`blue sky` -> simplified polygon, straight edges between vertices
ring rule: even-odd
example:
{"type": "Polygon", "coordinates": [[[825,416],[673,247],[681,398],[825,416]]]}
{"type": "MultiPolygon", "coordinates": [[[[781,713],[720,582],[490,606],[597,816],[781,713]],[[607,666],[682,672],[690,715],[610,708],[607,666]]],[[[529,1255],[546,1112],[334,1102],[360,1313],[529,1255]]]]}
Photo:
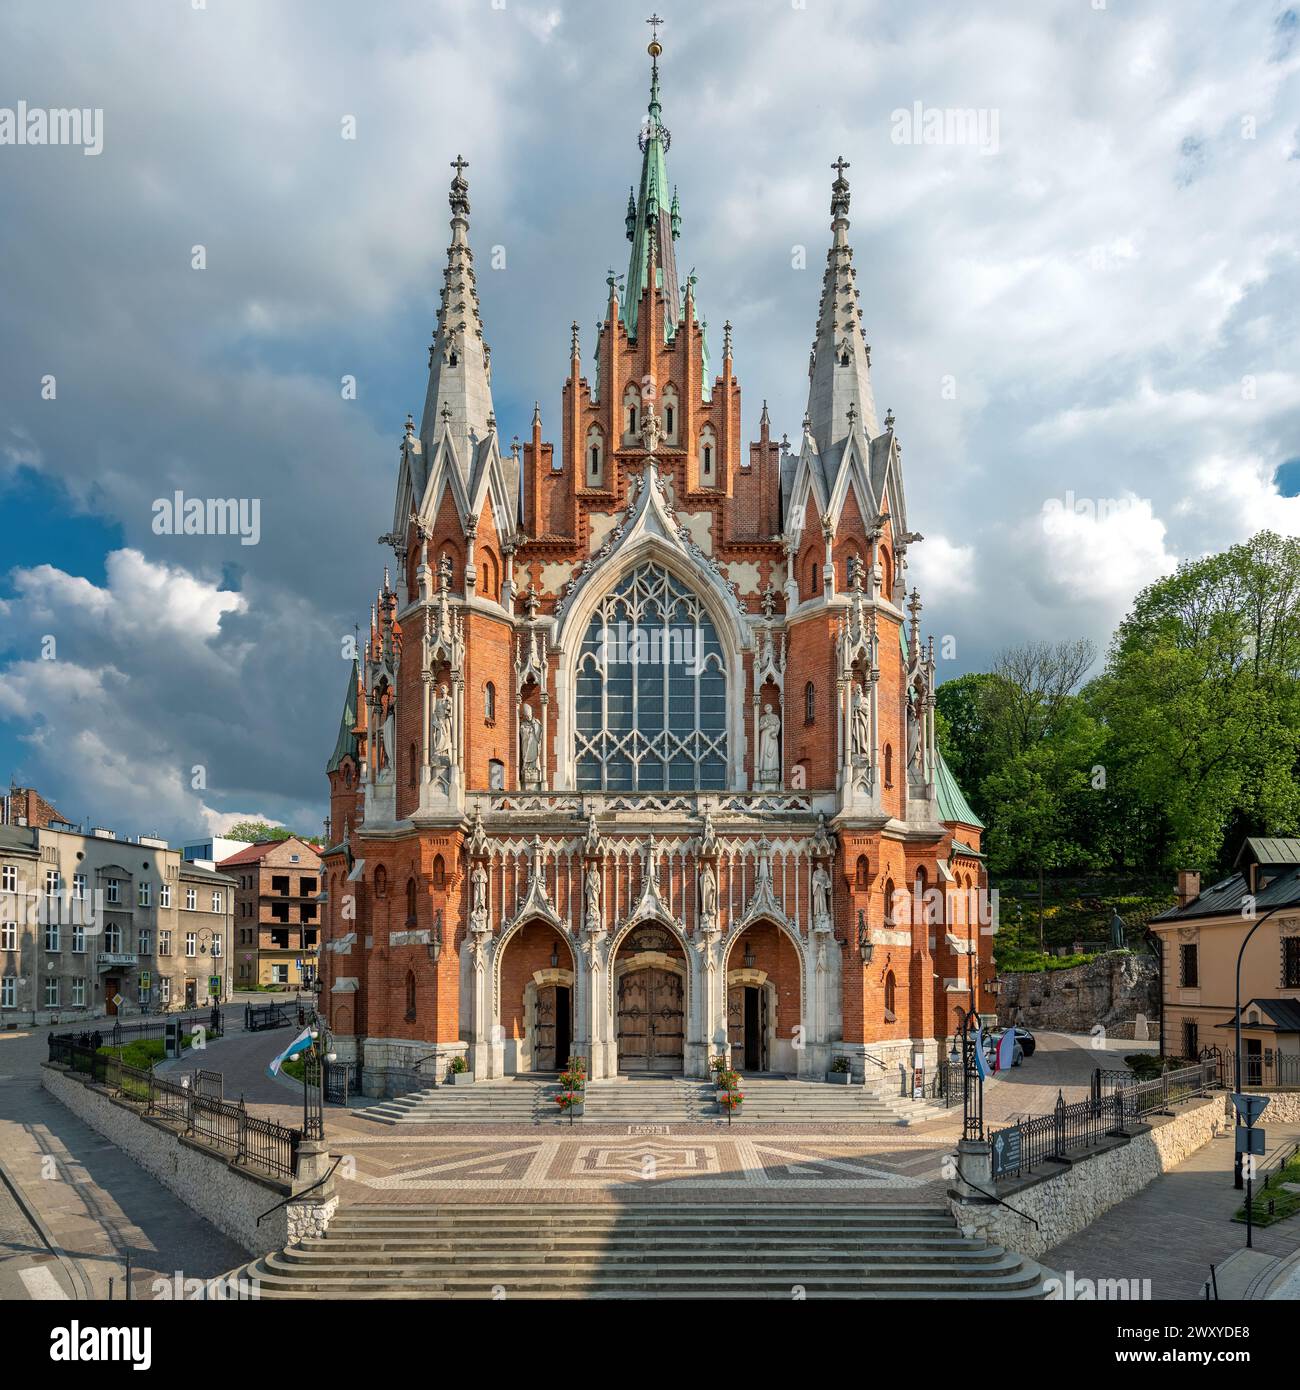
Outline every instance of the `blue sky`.
{"type": "MultiPolygon", "coordinates": [[[[339,651],[381,582],[403,417],[420,410],[447,228],[448,161],[470,159],[471,229],[502,433],[526,434],[535,398],[553,440],[573,318],[589,355],[607,266],[626,267],[623,216],[647,87],[644,15],[630,6],[446,0],[378,5],[210,0],[205,6],[17,0],[0,20],[0,105],[102,107],[104,150],[0,146],[0,739],[0,773],[40,786],[69,816],[179,838],[250,815],[318,828],[346,670],[339,651]],[[152,502],[176,490],[261,501],[260,542],[153,534],[152,502]]],[[[1300,532],[1300,43],[1294,10],[1272,2],[1021,0],[990,6],[718,0],[708,6],[660,5],[669,173],[681,192],[681,269],[695,267],[714,350],[730,317],[750,437],[766,397],[776,431],[798,436],[825,249],[832,159],[850,160],[852,231],[878,404],[897,414],[927,629],[957,638],[945,677],[983,665],[1008,642],[1089,635],[1102,644],[1143,583],[1264,527],[1300,532]],[[996,147],[898,142],[895,113],[973,109],[996,121],[996,147]]]]}

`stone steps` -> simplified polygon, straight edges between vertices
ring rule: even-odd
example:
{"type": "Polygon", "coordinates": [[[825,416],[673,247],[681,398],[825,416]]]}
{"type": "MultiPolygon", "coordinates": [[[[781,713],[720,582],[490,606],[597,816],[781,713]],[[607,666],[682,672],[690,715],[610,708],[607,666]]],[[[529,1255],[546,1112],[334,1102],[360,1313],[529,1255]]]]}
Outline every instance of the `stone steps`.
{"type": "Polygon", "coordinates": [[[997,1246],[963,1238],[947,1208],[931,1205],[831,1209],[814,1205],[570,1206],[523,1204],[509,1206],[349,1207],[338,1212],[324,1237],[310,1238],[251,1262],[231,1276],[256,1281],[258,1297],[275,1299],[346,1298],[488,1298],[500,1295],[533,1298],[789,1298],[796,1287],[813,1297],[967,1299],[1041,1298],[1039,1266],[997,1246]]]}

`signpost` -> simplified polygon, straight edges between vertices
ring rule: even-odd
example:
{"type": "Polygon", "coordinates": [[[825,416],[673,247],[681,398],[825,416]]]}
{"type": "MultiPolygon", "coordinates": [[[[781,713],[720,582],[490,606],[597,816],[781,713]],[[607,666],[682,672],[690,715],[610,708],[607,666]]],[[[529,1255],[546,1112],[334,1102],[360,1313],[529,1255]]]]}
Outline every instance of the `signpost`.
{"type": "Polygon", "coordinates": [[[1021,1161],[1021,1132],[1018,1126],[1012,1126],[993,1133],[991,1140],[991,1154],[992,1158],[991,1175],[995,1180],[1009,1172],[1019,1172],[1021,1161]]]}
{"type": "Polygon", "coordinates": [[[1237,1160],[1245,1170],[1246,1184],[1246,1247],[1253,1248],[1253,1175],[1255,1166],[1254,1157],[1265,1153],[1266,1131],[1254,1128],[1256,1122],[1268,1105],[1270,1099],[1264,1095],[1234,1092],[1231,1098],[1239,1120],[1235,1133],[1235,1152],[1242,1157],[1237,1160]]]}

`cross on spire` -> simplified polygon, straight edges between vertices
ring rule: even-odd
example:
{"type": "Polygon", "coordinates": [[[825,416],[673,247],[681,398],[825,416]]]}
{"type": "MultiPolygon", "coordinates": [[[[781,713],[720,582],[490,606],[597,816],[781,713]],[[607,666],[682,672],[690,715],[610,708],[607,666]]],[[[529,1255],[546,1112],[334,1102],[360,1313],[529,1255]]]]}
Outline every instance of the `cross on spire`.
{"type": "Polygon", "coordinates": [[[843,176],[843,171],[851,166],[849,162],[844,160],[840,155],[835,162],[830,166],[835,170],[841,179],[843,176]]]}
{"type": "Polygon", "coordinates": [[[463,176],[463,170],[469,167],[468,161],[465,161],[462,156],[458,154],[457,159],[451,162],[451,166],[457,170],[457,177],[463,176]]]}
{"type": "Polygon", "coordinates": [[[657,42],[657,28],[665,22],[657,13],[653,13],[645,22],[652,27],[652,42],[657,42]]]}

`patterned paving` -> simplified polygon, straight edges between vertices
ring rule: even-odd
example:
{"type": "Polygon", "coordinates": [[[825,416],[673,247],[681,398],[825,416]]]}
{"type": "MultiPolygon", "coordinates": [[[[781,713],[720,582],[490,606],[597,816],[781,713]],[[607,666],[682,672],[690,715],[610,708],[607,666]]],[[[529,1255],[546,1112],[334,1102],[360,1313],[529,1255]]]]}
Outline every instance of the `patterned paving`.
{"type": "Polygon", "coordinates": [[[942,1173],[943,1149],[930,1141],[890,1136],[852,1139],[840,1134],[806,1136],[745,1134],[597,1136],[578,1131],[576,1135],[460,1135],[438,1139],[378,1138],[330,1148],[349,1157],[341,1192],[346,1203],[410,1201],[626,1201],[634,1188],[640,1200],[682,1202],[732,1199],[741,1194],[758,1201],[815,1196],[836,1202],[937,1200],[946,1186],[942,1173]]]}

